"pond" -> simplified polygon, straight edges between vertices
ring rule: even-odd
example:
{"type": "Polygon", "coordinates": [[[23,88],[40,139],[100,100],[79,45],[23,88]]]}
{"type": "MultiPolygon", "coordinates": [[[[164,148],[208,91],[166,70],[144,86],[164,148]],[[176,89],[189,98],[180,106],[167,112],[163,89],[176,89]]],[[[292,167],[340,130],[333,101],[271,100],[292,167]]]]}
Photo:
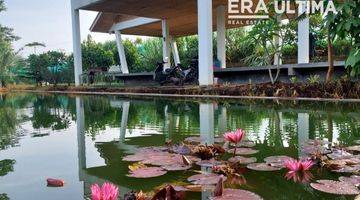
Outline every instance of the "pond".
{"type": "MultiPolygon", "coordinates": [[[[160,177],[141,179],[128,177],[130,162],[123,161],[123,157],[133,154],[142,147],[163,146],[167,143],[177,144],[192,136],[199,136],[203,143],[212,144],[217,136],[221,138],[226,131],[241,128],[246,131],[246,139],[255,143],[254,149],[259,152],[250,156],[261,162],[268,156],[286,155],[297,159],[304,154],[299,146],[311,139],[323,140],[342,146],[354,145],[356,140],[360,140],[360,104],[352,103],[339,103],[247,100],[221,101],[198,101],[166,99],[128,99],[115,96],[77,96],[34,94],[18,94],[10,93],[0,97],[0,199],[36,199],[82,199],[90,197],[90,186],[95,183],[111,182],[118,186],[122,197],[127,192],[131,190],[149,192],[166,183],[177,184],[188,184],[187,178],[203,168],[197,167],[186,171],[170,172],[160,177]],[[63,188],[46,187],[46,178],[61,178],[66,182],[63,188]]],[[[350,174],[337,173],[314,166],[310,171],[312,179],[308,182],[295,182],[284,177],[286,170],[271,172],[250,170],[244,166],[240,183],[230,186],[254,192],[264,199],[354,199],[354,196],[333,195],[314,190],[309,183],[321,179],[337,180],[341,176],[350,176],[350,174]]],[[[209,191],[203,192],[188,192],[186,199],[207,199],[209,191]]]]}

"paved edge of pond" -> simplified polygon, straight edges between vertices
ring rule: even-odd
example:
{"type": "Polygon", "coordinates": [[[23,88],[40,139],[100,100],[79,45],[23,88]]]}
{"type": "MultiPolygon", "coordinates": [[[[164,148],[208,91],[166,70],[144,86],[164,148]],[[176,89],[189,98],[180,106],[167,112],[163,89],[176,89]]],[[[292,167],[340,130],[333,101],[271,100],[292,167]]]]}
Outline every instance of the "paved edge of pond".
{"type": "Polygon", "coordinates": [[[95,95],[112,95],[130,97],[158,97],[177,98],[181,98],[204,99],[246,99],[269,100],[276,100],[299,101],[307,101],[342,102],[347,102],[360,103],[360,99],[343,99],[321,98],[309,98],[299,97],[295,98],[291,97],[272,97],[250,96],[240,96],[218,95],[191,95],[169,94],[147,93],[133,93],[111,92],[97,92],[75,91],[49,91],[29,90],[12,90],[12,92],[17,92],[40,93],[47,93],[60,94],[95,95]]]}

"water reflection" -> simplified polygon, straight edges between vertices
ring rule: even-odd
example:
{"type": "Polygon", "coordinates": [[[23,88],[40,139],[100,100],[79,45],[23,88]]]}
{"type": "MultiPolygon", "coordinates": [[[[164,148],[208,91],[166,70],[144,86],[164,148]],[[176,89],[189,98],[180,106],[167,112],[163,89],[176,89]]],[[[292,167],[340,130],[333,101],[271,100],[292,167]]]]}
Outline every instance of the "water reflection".
{"type": "MultiPolygon", "coordinates": [[[[0,162],[7,160],[14,160],[11,155],[22,154],[10,147],[20,145],[22,140],[28,143],[43,141],[42,145],[46,145],[54,137],[61,138],[61,132],[70,132],[69,137],[75,141],[77,152],[76,166],[68,166],[77,170],[78,177],[74,180],[65,180],[70,182],[77,181],[81,184],[81,191],[85,196],[90,194],[89,188],[91,184],[109,181],[119,185],[122,194],[132,190],[141,190],[148,191],[166,182],[172,182],[185,179],[187,174],[177,173],[166,175],[158,179],[144,180],[138,180],[127,177],[129,163],[121,161],[123,156],[136,151],[138,147],[163,145],[167,142],[180,143],[184,138],[195,135],[199,136],[204,144],[213,144],[215,136],[221,136],[224,132],[242,127],[247,133],[247,138],[257,143],[256,148],[261,151],[257,156],[258,160],[271,155],[288,155],[294,157],[300,157],[304,154],[297,148],[309,139],[326,139],[332,142],[343,144],[349,144],[360,137],[360,126],[359,104],[316,104],[303,102],[296,104],[288,101],[282,105],[270,101],[212,102],[170,101],[160,99],[146,100],[134,99],[130,100],[118,97],[105,97],[93,96],[75,97],[44,95],[16,95],[2,98],[0,106],[0,134],[1,138],[0,151],[7,149],[9,157],[0,156],[0,162]],[[23,137],[26,132],[50,133],[42,138],[33,138],[23,137]],[[21,137],[18,130],[26,130],[21,137]]],[[[274,179],[281,184],[285,183],[283,176],[274,177],[250,173],[246,175],[247,185],[251,185],[253,190],[265,197],[269,197],[264,190],[266,184],[273,184],[274,179]]],[[[296,190],[306,198],[323,197],[310,191],[302,186],[292,185],[289,189],[272,186],[273,193],[285,193],[289,190],[296,190]]],[[[16,169],[17,162],[15,160],[10,167],[0,168],[0,175],[3,169],[12,169],[2,175],[6,177],[23,172],[16,169]]],[[[13,194],[19,188],[6,186],[8,194],[13,194]]],[[[309,176],[290,176],[294,180],[300,181],[309,176]]],[[[201,195],[202,199],[207,199],[211,193],[205,190],[201,195]]],[[[45,158],[35,159],[36,162],[46,162],[45,158]]],[[[61,172],[62,167],[54,170],[61,172]]],[[[40,190],[46,194],[50,191],[40,190]]],[[[59,161],[68,159],[61,157],[59,161]]],[[[209,170],[202,167],[203,172],[209,170]]],[[[0,176],[0,185],[3,180],[0,176]]],[[[74,153],[69,150],[68,154],[74,153]]]]}

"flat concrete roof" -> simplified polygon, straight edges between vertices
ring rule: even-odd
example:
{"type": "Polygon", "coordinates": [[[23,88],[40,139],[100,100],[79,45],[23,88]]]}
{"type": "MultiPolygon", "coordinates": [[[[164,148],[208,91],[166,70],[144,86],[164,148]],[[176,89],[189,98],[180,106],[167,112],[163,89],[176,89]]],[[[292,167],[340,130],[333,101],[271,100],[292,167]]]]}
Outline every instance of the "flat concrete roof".
{"type": "MultiPolygon", "coordinates": [[[[162,28],[160,19],[165,19],[166,19],[169,26],[169,34],[176,37],[182,36],[193,35],[197,34],[198,30],[197,0],[101,0],[82,7],[81,9],[87,10],[98,11],[99,13],[90,29],[91,31],[96,32],[108,33],[113,25],[120,22],[126,22],[141,17],[159,19],[158,21],[121,30],[121,34],[136,35],[162,37],[162,28]]],[[[216,31],[216,8],[221,5],[225,6],[225,11],[227,16],[228,0],[213,0],[213,30],[216,31]]],[[[228,29],[246,26],[246,20],[239,20],[240,23],[235,25],[226,23],[226,28],[228,29]]],[[[256,6],[257,0],[254,1],[254,7],[256,6]]]]}

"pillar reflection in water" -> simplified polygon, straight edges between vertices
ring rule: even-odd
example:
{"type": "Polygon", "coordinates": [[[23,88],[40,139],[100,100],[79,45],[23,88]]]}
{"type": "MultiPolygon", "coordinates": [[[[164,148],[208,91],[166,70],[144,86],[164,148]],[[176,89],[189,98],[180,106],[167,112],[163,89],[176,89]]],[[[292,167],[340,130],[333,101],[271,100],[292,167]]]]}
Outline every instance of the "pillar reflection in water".
{"type": "Polygon", "coordinates": [[[220,112],[218,120],[218,130],[220,135],[225,134],[223,133],[227,132],[227,108],[225,106],[221,106],[220,108],[220,112]]]}
{"type": "Polygon", "coordinates": [[[86,169],[86,153],[85,134],[85,121],[84,110],[83,99],[80,97],[76,97],[76,119],[77,131],[78,151],[79,178],[82,182],[84,177],[84,171],[82,170],[86,169]]]}
{"type": "Polygon", "coordinates": [[[121,143],[125,141],[126,135],[127,126],[128,122],[129,110],[130,106],[130,102],[128,101],[124,101],[122,104],[122,114],[120,130],[120,138],[119,140],[121,143]]]}
{"type": "Polygon", "coordinates": [[[209,145],[214,143],[214,105],[211,103],[200,103],[200,107],[199,111],[200,117],[200,137],[203,144],[209,144],[209,145]]]}
{"type": "Polygon", "coordinates": [[[301,148],[300,148],[302,144],[309,140],[309,114],[305,113],[298,113],[297,126],[298,141],[298,145],[299,157],[302,157],[306,155],[303,152],[302,154],[301,148]]]}
{"type": "MultiPolygon", "coordinates": [[[[214,104],[212,103],[200,103],[199,107],[200,121],[200,137],[203,144],[209,144],[209,145],[214,143],[214,104]]],[[[202,189],[202,200],[207,200],[212,195],[212,191],[207,189],[208,188],[204,187],[202,189]]],[[[206,173],[211,171],[209,170],[211,169],[204,167],[202,167],[202,171],[206,173]]]]}

